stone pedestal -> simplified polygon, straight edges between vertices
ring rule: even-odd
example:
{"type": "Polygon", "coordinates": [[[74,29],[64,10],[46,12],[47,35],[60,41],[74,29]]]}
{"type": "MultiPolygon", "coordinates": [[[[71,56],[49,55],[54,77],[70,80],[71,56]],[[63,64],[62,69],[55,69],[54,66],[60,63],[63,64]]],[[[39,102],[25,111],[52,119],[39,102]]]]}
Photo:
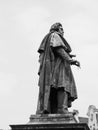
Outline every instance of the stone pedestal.
{"type": "Polygon", "coordinates": [[[36,115],[31,115],[30,117],[30,121],[27,123],[32,124],[39,122],[37,123],[77,123],[78,122],[73,113],[71,112],[66,113],[68,114],[50,114],[36,115]]]}
{"type": "Polygon", "coordinates": [[[52,114],[36,115],[31,115],[30,117],[30,121],[26,124],[14,125],[10,125],[12,129],[13,130],[89,130],[88,125],[84,123],[78,123],[78,122],[73,114],[74,113],[70,113],[66,114],[52,114]]]}
{"type": "Polygon", "coordinates": [[[77,124],[75,123],[68,124],[70,123],[64,124],[63,124],[57,123],[59,124],[27,124],[23,125],[25,124],[21,125],[11,125],[12,130],[90,130],[87,125],[88,124],[80,123],[77,124]]]}

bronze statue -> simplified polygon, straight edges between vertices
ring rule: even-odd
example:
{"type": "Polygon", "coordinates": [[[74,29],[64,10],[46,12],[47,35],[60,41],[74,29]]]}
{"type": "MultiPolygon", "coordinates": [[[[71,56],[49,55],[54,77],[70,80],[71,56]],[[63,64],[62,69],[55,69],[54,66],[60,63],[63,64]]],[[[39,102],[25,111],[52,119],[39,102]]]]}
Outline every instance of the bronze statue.
{"type": "Polygon", "coordinates": [[[77,94],[76,87],[73,75],[71,69],[71,65],[75,65],[79,67],[80,67],[80,63],[76,60],[75,60],[72,58],[76,55],[71,55],[71,51],[72,51],[70,46],[64,38],[63,36],[64,34],[63,28],[61,23],[56,23],[52,25],[49,32],[44,38],[38,50],[39,54],[40,54],[39,59],[40,65],[38,75],[39,73],[39,93],[38,104],[36,114],[40,114],[55,113],[64,114],[68,112],[68,107],[71,107],[71,103],[76,99],[77,99],[77,94]]]}

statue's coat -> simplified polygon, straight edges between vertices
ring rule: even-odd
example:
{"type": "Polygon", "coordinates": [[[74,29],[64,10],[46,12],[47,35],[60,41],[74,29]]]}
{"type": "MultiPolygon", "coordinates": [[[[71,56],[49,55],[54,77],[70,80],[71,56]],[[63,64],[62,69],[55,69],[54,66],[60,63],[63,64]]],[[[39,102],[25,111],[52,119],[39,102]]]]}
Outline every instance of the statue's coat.
{"type": "Polygon", "coordinates": [[[64,60],[59,56],[57,55],[56,51],[58,48],[62,48],[69,54],[71,51],[71,49],[69,45],[65,39],[60,35],[56,32],[54,32],[46,35],[41,44],[38,50],[38,51],[40,54],[39,60],[40,64],[39,70],[38,75],[39,73],[39,96],[37,109],[37,113],[41,113],[44,110],[48,110],[46,111],[50,112],[50,99],[49,101],[50,91],[51,87],[55,87],[56,88],[60,87],[64,87],[64,89],[67,93],[68,91],[68,107],[72,106],[71,105],[71,102],[75,100],[77,97],[77,93],[75,84],[73,76],[70,65],[71,64],[66,61],[68,60],[64,60]]]}

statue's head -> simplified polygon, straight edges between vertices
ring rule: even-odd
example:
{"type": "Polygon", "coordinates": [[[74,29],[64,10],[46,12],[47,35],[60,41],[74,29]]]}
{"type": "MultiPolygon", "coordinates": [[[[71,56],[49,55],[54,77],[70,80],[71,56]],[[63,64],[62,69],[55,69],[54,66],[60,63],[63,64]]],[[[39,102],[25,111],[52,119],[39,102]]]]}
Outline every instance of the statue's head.
{"type": "Polygon", "coordinates": [[[55,31],[59,32],[63,37],[64,31],[61,23],[57,22],[59,23],[55,23],[51,26],[50,31],[50,32],[55,31]]]}

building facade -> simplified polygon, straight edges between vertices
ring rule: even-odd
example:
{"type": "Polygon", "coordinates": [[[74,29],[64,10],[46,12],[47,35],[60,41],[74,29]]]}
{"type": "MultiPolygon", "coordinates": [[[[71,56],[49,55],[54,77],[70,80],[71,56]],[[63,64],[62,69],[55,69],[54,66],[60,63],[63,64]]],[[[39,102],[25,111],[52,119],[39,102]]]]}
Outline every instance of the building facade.
{"type": "Polygon", "coordinates": [[[96,109],[96,107],[92,105],[90,105],[88,109],[88,114],[87,112],[88,118],[88,125],[90,129],[91,130],[98,130],[98,109],[96,109]]]}

